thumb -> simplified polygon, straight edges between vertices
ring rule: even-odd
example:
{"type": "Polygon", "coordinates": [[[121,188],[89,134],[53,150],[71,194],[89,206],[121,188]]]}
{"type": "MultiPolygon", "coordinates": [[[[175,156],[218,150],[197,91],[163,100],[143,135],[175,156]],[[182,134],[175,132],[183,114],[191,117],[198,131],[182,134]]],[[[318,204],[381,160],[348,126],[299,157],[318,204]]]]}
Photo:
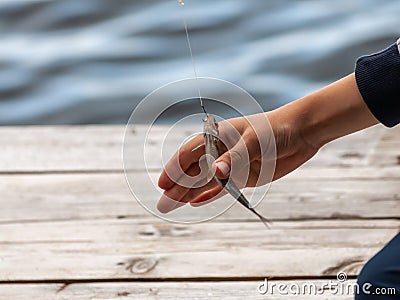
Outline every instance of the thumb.
{"type": "Polygon", "coordinates": [[[248,162],[248,156],[247,151],[245,146],[238,143],[230,150],[226,152],[214,161],[213,166],[212,166],[216,176],[220,179],[227,179],[230,175],[233,165],[236,170],[242,167],[245,163],[245,158],[248,162]]]}

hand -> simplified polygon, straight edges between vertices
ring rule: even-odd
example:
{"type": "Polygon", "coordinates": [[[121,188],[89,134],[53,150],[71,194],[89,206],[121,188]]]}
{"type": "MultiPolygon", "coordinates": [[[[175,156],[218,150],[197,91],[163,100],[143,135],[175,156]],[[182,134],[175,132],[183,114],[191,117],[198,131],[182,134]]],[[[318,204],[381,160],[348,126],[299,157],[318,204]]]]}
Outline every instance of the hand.
{"type": "MultiPolygon", "coordinates": [[[[216,176],[221,179],[230,178],[240,187],[255,187],[279,178],[295,169],[314,155],[318,150],[307,144],[298,131],[292,124],[285,123],[278,110],[272,112],[227,120],[219,123],[220,137],[225,146],[225,152],[214,162],[213,167],[216,176]],[[273,173],[276,161],[276,169],[273,173]]],[[[166,213],[189,202],[194,206],[220,197],[223,189],[213,180],[206,182],[208,172],[201,168],[207,168],[204,159],[205,149],[203,145],[203,136],[200,135],[190,141],[181,148],[167,164],[159,179],[159,187],[165,190],[157,206],[161,212],[166,213]]]]}
{"type": "MultiPolygon", "coordinates": [[[[223,179],[229,176],[240,187],[253,187],[278,179],[296,169],[315,155],[322,146],[337,138],[377,124],[378,120],[372,115],[361,96],[353,73],[334,83],[301,99],[288,104],[273,111],[262,114],[228,120],[220,123],[220,134],[227,145],[226,152],[217,159],[213,165],[217,177],[223,179]],[[268,174],[268,163],[276,159],[276,166],[273,175],[268,174]],[[276,143],[276,152],[272,153],[272,147],[276,143]],[[229,139],[236,133],[240,138],[229,139]],[[248,169],[243,177],[243,168],[248,169]],[[269,123],[265,121],[265,116],[269,119],[269,123]]],[[[218,198],[222,189],[214,180],[202,185],[197,185],[205,175],[201,168],[204,151],[202,136],[198,136],[182,147],[166,166],[159,179],[159,187],[165,190],[157,206],[161,212],[166,213],[188,202],[192,204],[203,203],[208,200],[218,198]],[[183,180],[185,174],[196,177],[197,181],[189,184],[183,180]],[[175,171],[181,167],[181,174],[175,171]]]]}

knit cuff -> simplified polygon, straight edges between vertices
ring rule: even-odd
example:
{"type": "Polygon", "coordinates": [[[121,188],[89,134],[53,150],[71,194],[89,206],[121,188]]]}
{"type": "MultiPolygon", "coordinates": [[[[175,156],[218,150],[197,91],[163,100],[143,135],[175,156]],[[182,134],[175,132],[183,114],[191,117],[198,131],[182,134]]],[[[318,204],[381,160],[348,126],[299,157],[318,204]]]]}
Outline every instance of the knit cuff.
{"type": "Polygon", "coordinates": [[[400,38],[397,43],[382,51],[371,55],[361,57],[357,60],[355,72],[356,79],[359,90],[363,98],[373,115],[383,124],[388,127],[392,127],[400,123],[400,38]]]}

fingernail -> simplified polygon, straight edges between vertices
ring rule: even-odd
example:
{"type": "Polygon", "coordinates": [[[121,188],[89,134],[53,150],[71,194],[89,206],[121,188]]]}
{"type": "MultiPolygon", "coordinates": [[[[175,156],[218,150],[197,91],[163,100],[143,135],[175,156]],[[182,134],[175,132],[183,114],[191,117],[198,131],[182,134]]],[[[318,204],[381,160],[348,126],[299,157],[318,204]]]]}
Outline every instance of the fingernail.
{"type": "Polygon", "coordinates": [[[228,176],[230,172],[230,167],[226,162],[222,161],[221,161],[216,163],[216,166],[219,170],[224,176],[228,176]]]}

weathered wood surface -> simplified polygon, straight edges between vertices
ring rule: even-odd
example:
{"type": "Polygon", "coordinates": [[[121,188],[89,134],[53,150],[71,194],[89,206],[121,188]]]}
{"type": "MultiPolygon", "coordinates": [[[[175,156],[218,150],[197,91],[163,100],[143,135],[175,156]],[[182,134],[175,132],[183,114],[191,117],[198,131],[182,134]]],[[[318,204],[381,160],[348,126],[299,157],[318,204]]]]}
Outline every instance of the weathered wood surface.
{"type": "Polygon", "coordinates": [[[98,221],[46,222],[2,225],[0,243],[2,258],[0,262],[0,281],[39,280],[88,280],[111,278],[115,279],[150,278],[166,279],[181,278],[220,278],[305,277],[334,276],[343,269],[350,275],[357,275],[363,263],[397,232],[399,225],[397,221],[375,221],[364,225],[365,221],[353,221],[305,222],[277,222],[269,232],[259,222],[241,223],[236,222],[216,223],[205,223],[194,225],[176,225],[163,222],[143,223],[127,220],[98,221]]]}
{"type": "MultiPolygon", "coordinates": [[[[140,206],[131,195],[122,172],[122,143],[124,126],[100,126],[68,127],[0,127],[1,157],[0,168],[0,299],[267,299],[283,299],[281,295],[258,295],[256,287],[264,277],[277,277],[288,283],[306,279],[321,284],[341,271],[355,277],[364,263],[399,231],[400,169],[400,128],[388,129],[377,126],[334,142],[324,147],[312,161],[288,176],[274,183],[258,210],[274,221],[272,229],[267,231],[248,211],[236,205],[214,220],[206,223],[190,225],[168,223],[151,215],[140,206]],[[75,282],[65,286],[64,282],[75,282]]],[[[157,178],[162,162],[154,155],[150,176],[157,178]]],[[[160,194],[154,190],[148,192],[144,200],[154,204],[160,194]]],[[[314,299],[352,299],[351,295],[335,296],[327,294],[314,299]]],[[[159,153],[160,144],[156,137],[148,146],[159,153]]],[[[175,138],[179,141],[195,129],[184,132],[175,138]]],[[[193,215],[202,216],[204,210],[193,209],[193,215]]],[[[313,299],[313,296],[303,295],[294,299],[313,299]]],[[[144,134],[139,126],[133,134],[144,134]]],[[[159,127],[159,135],[163,135],[165,128],[159,127]]],[[[135,171],[143,175],[143,171],[139,168],[135,171]]]]}
{"type": "MultiPolygon", "coordinates": [[[[130,193],[123,174],[42,174],[40,175],[0,175],[0,190],[3,204],[0,213],[0,223],[12,222],[73,220],[126,217],[145,220],[151,222],[156,219],[138,204],[130,193]]],[[[360,169],[359,172],[336,171],[328,172],[298,172],[273,184],[265,198],[257,208],[261,212],[273,220],[285,220],[323,218],[394,218],[399,216],[400,209],[398,204],[400,197],[399,178],[400,168],[392,168],[387,170],[375,169],[360,169]],[[340,173],[347,174],[344,179],[340,179],[340,173]],[[376,174],[375,178],[370,177],[376,174]]],[[[235,205],[214,221],[237,220],[254,220],[254,216],[238,205],[235,205]]],[[[155,204],[161,194],[155,191],[147,193],[145,201],[155,204]]],[[[192,209],[194,215],[208,214],[206,210],[192,209]]]]}
{"type": "MultiPolygon", "coordinates": [[[[284,284],[289,287],[294,285],[293,292],[297,289],[303,289],[310,284],[313,286],[311,295],[301,295],[289,294],[283,297],[277,293],[277,288],[273,294],[269,293],[262,295],[257,291],[258,285],[263,281],[259,281],[231,282],[157,282],[135,283],[101,283],[79,284],[47,284],[35,285],[31,284],[21,285],[0,285],[0,300],[18,299],[23,300],[41,299],[42,300],[62,300],[67,299],[71,300],[104,299],[110,300],[133,299],[141,300],[146,299],[153,300],[157,300],[161,299],[165,300],[186,299],[190,300],[201,299],[221,299],[240,300],[247,299],[262,300],[266,299],[277,300],[290,297],[290,299],[303,300],[315,299],[322,300],[352,300],[352,296],[339,293],[335,294],[328,291],[323,287],[327,281],[323,280],[311,280],[305,281],[293,280],[289,281],[285,280],[271,281],[271,283],[280,284],[284,284]]],[[[351,285],[355,280],[348,280],[351,285]]]]}
{"type": "MultiPolygon", "coordinates": [[[[276,287],[273,293],[260,294],[257,289],[262,280],[259,281],[229,282],[167,282],[115,283],[64,284],[47,284],[35,285],[31,284],[19,285],[0,285],[0,300],[18,299],[23,300],[41,299],[42,300],[62,300],[67,299],[71,300],[104,299],[111,300],[132,299],[143,300],[141,299],[157,300],[161,299],[165,300],[182,299],[194,300],[197,299],[223,299],[238,300],[249,299],[260,300],[269,299],[273,300],[286,299],[307,300],[311,299],[326,300],[352,300],[353,296],[340,293],[329,292],[325,287],[327,280],[309,280],[305,281],[297,280],[287,280],[271,281],[272,284],[284,284],[289,287],[294,286],[293,291],[304,289],[311,285],[312,286],[310,295],[302,295],[291,293],[287,290],[288,295],[284,296],[278,294],[276,287]]],[[[348,280],[349,285],[354,284],[354,280],[348,280]]]]}
{"type": "MultiPolygon", "coordinates": [[[[27,127],[22,130],[18,127],[8,127],[0,128],[0,154],[2,158],[0,162],[0,172],[42,172],[81,171],[122,171],[122,144],[125,130],[125,126],[92,126],[82,127],[64,126],[62,127],[27,127]]],[[[308,165],[317,167],[336,166],[342,167],[361,166],[390,166],[399,165],[399,154],[400,142],[398,138],[400,129],[396,128],[388,129],[381,126],[376,126],[338,140],[321,149],[317,159],[313,159],[308,165]],[[381,148],[386,153],[381,156],[381,148]]],[[[156,154],[149,168],[158,170],[162,165],[159,155],[163,137],[168,128],[160,127],[154,131],[158,135],[152,137],[148,145],[148,149],[156,154]]],[[[180,135],[173,138],[180,143],[188,136],[197,130],[189,128],[180,135]]],[[[145,134],[145,128],[137,127],[134,132],[129,134],[136,135],[145,134]]]]}

